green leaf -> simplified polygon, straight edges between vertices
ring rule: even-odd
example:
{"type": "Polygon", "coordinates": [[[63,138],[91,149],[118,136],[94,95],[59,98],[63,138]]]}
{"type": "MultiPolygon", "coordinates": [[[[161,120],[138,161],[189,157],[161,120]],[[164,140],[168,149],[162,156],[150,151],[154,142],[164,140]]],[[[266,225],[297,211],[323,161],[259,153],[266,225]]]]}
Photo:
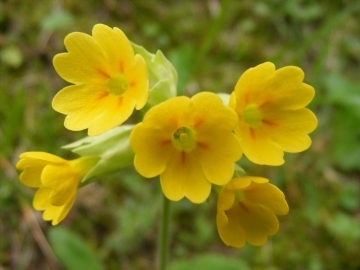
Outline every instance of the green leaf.
{"type": "Polygon", "coordinates": [[[54,251],[60,262],[64,265],[66,269],[71,270],[77,270],[81,269],[92,270],[99,270],[104,269],[100,262],[96,257],[95,252],[90,248],[88,243],[75,234],[69,230],[65,228],[58,227],[54,227],[49,230],[49,237],[50,243],[54,251]]]}
{"type": "Polygon", "coordinates": [[[360,239],[360,223],[355,219],[351,216],[341,212],[336,212],[336,213],[329,218],[328,218],[326,222],[326,226],[330,233],[342,240],[345,243],[349,243],[349,241],[356,241],[360,239]]]}
{"type": "Polygon", "coordinates": [[[351,170],[360,168],[359,159],[360,161],[360,125],[358,124],[360,120],[360,94],[358,84],[357,82],[353,82],[340,75],[330,74],[326,79],[325,84],[327,89],[327,93],[325,101],[329,104],[333,105],[333,113],[331,121],[332,134],[330,146],[330,152],[337,166],[345,170],[351,170]]]}
{"type": "Polygon", "coordinates": [[[20,67],[23,61],[23,57],[22,53],[18,47],[16,46],[10,45],[12,46],[5,47],[0,53],[0,58],[2,63],[6,64],[11,67],[16,68],[20,67]]]}
{"type": "Polygon", "coordinates": [[[74,23],[74,17],[69,13],[65,11],[60,11],[53,13],[44,18],[42,22],[41,21],[42,27],[43,29],[47,31],[52,31],[56,30],[63,29],[70,26],[74,23]]]}
{"type": "Polygon", "coordinates": [[[360,135],[360,131],[359,118],[355,115],[347,108],[338,108],[334,113],[332,120],[332,134],[331,143],[329,144],[330,148],[331,155],[336,165],[345,170],[352,170],[360,168],[360,140],[359,142],[360,135]]]}
{"type": "Polygon", "coordinates": [[[178,48],[171,52],[169,56],[171,62],[172,62],[176,69],[178,73],[178,95],[183,95],[185,90],[185,88],[188,83],[191,79],[193,74],[194,63],[195,55],[193,47],[189,45],[185,45],[183,46],[178,48]]]}
{"type": "Polygon", "coordinates": [[[352,211],[356,211],[356,210],[360,204],[360,200],[359,196],[360,192],[360,184],[354,181],[350,182],[348,182],[344,185],[344,189],[342,192],[340,200],[342,206],[347,210],[352,211]]]}
{"type": "Polygon", "coordinates": [[[215,254],[203,254],[188,260],[182,259],[175,261],[170,265],[169,270],[179,270],[200,269],[223,270],[240,270],[238,269],[245,270],[250,269],[246,262],[240,259],[235,259],[222,256],[215,254]]]}
{"type": "Polygon", "coordinates": [[[360,118],[360,113],[359,109],[360,103],[360,95],[358,82],[353,82],[339,75],[335,74],[330,74],[327,78],[325,83],[328,91],[326,100],[330,103],[346,108],[351,111],[351,113],[360,118]]]}

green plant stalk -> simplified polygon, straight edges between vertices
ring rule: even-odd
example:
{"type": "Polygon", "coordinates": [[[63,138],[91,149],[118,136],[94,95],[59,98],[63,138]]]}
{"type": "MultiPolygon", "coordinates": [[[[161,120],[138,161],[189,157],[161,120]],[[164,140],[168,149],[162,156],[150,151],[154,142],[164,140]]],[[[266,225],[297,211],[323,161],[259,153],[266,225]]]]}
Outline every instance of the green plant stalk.
{"type": "Polygon", "coordinates": [[[163,205],[161,223],[159,244],[158,253],[158,269],[161,270],[166,270],[168,253],[169,239],[169,233],[170,211],[170,200],[168,200],[163,194],[163,205]]]}

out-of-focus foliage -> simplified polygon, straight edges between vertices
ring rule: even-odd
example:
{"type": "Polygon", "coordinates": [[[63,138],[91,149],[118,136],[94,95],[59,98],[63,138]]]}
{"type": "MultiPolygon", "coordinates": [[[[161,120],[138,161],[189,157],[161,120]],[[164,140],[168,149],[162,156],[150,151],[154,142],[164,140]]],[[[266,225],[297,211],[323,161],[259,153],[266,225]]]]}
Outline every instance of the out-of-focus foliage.
{"type": "Polygon", "coordinates": [[[48,237],[54,252],[67,269],[72,270],[82,269],[95,270],[99,270],[103,269],[98,259],[97,261],[96,255],[88,245],[88,243],[84,241],[79,237],[75,234],[69,230],[61,227],[54,227],[49,230],[48,237]]]}
{"type": "MultiPolygon", "coordinates": [[[[65,51],[63,40],[68,33],[76,31],[90,33],[94,24],[101,23],[121,28],[134,43],[141,45],[154,54],[160,48],[178,70],[178,93],[190,96],[199,91],[223,92],[230,93],[239,77],[246,69],[266,61],[273,61],[277,68],[295,64],[305,71],[305,82],[315,87],[317,95],[311,105],[319,120],[319,127],[312,135],[313,146],[305,153],[287,156],[285,165],[278,168],[251,165],[244,157],[239,163],[249,174],[266,177],[285,192],[290,208],[290,214],[280,218],[280,231],[263,247],[248,246],[239,250],[226,247],[218,237],[215,224],[216,196],[212,196],[205,204],[195,205],[185,200],[172,204],[170,262],[173,269],[183,269],[189,265],[211,265],[213,269],[234,269],[233,262],[254,269],[359,269],[360,223],[360,96],[359,80],[360,68],[360,4],[352,0],[332,1],[289,0],[234,1],[228,0],[191,1],[91,0],[86,2],[71,0],[30,1],[8,0],[0,3],[0,269],[71,269],[59,249],[78,247],[83,255],[90,254],[80,247],[87,246],[105,269],[154,269],[156,265],[156,249],[161,209],[161,192],[158,179],[143,179],[130,168],[103,178],[79,190],[75,204],[68,216],[59,226],[63,231],[75,233],[79,238],[58,246],[50,236],[54,233],[50,224],[43,221],[31,206],[34,191],[21,185],[14,166],[20,153],[26,151],[46,151],[69,159],[75,156],[59,147],[86,136],[85,132],[70,132],[63,127],[64,117],[51,109],[51,101],[56,92],[68,84],[55,73],[52,63],[54,55],[65,51]]],[[[128,123],[133,123],[142,118],[138,112],[128,123]]],[[[72,259],[82,262],[81,256],[72,259]]]]}

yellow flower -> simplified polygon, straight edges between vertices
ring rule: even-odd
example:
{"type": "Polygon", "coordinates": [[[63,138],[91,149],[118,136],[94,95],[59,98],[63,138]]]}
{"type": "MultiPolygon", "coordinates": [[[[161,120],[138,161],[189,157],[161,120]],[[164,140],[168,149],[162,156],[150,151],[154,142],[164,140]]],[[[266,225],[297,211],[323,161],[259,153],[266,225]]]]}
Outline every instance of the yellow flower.
{"type": "Polygon", "coordinates": [[[252,177],[243,177],[235,178],[228,183],[220,192],[217,205],[217,227],[220,237],[226,245],[241,248],[247,242],[255,246],[263,246],[267,241],[267,236],[275,234],[279,228],[279,224],[276,215],[286,215],[289,209],[283,193],[278,188],[273,185],[268,183],[268,179],[257,177],[252,177]]]}
{"type": "Polygon", "coordinates": [[[54,97],[52,105],[56,111],[67,115],[64,124],[66,128],[76,131],[88,128],[89,136],[98,135],[121,124],[129,118],[135,108],[138,110],[145,106],[148,96],[148,77],[146,65],[142,56],[134,54],[133,48],[124,33],[118,28],[113,29],[102,24],[98,24],[93,27],[92,36],[77,32],[69,34],[64,42],[68,52],[56,55],[53,62],[55,68],[58,74],[68,82],[75,84],[64,88],[54,97]]]}
{"type": "Polygon", "coordinates": [[[146,114],[143,121],[135,127],[130,137],[130,144],[135,153],[135,167],[139,173],[145,177],[154,177],[159,175],[163,192],[168,199],[175,201],[181,200],[184,196],[194,203],[200,203],[206,200],[211,190],[211,184],[224,185],[231,179],[234,168],[234,162],[240,158],[242,153],[238,139],[232,132],[237,124],[237,116],[232,110],[222,104],[221,100],[217,95],[207,92],[202,92],[190,98],[183,96],[170,99],[150,109],[146,114]]]}
{"type": "Polygon", "coordinates": [[[280,165],[284,163],[283,156],[285,152],[295,153],[303,151],[310,147],[311,140],[308,134],[316,128],[317,124],[316,116],[308,109],[304,108],[312,99],[315,93],[312,87],[302,82],[304,77],[304,73],[300,68],[292,66],[288,66],[275,71],[275,66],[268,62],[249,69],[240,77],[230,98],[230,107],[235,110],[239,118],[239,124],[235,131],[236,135],[240,138],[242,149],[247,158],[251,161],[258,164],[273,165],[280,165]]]}
{"type": "Polygon", "coordinates": [[[38,188],[33,201],[33,205],[36,210],[43,211],[43,219],[47,221],[52,220],[52,225],[56,225],[64,219],[74,203],[78,187],[81,180],[87,173],[98,161],[99,157],[83,157],[69,161],[48,153],[42,152],[26,152],[20,155],[20,160],[16,166],[18,170],[23,170],[20,176],[20,181],[26,186],[34,188],[38,188]]]}

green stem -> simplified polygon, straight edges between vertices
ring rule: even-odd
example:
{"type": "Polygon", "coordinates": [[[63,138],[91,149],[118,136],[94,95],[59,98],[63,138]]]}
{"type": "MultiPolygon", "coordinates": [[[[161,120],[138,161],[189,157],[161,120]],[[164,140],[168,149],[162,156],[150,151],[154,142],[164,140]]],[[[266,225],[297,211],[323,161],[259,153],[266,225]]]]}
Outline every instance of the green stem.
{"type": "Polygon", "coordinates": [[[160,239],[158,255],[158,260],[159,270],[165,270],[166,268],[168,252],[169,229],[170,213],[170,202],[164,195],[163,197],[163,209],[161,225],[160,239]]]}

